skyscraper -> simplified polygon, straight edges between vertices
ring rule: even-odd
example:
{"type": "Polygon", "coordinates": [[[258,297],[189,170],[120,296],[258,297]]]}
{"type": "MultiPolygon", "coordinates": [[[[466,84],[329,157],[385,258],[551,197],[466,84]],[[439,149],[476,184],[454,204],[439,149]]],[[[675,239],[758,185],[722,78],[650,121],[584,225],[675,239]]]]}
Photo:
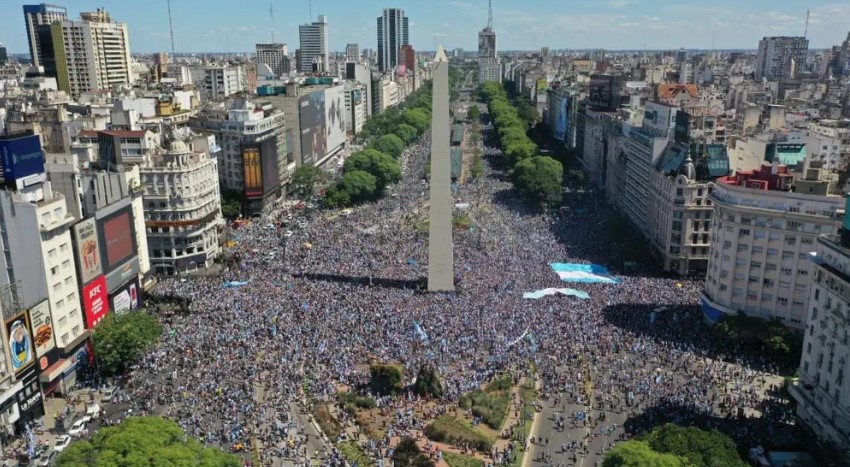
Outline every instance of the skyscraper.
{"type": "Polygon", "coordinates": [[[313,72],[313,65],[321,63],[320,70],[326,70],[329,64],[328,47],[328,27],[326,15],[320,15],[317,22],[309,24],[303,24],[299,26],[300,58],[298,62],[298,71],[305,73],[309,73],[313,72]]]}
{"type": "Polygon", "coordinates": [[[755,64],[755,74],[757,78],[765,78],[772,80],[787,78],[793,78],[805,68],[809,40],[804,37],[796,37],[780,36],[778,37],[764,37],[759,43],[758,51],[755,64]]]}
{"type": "Polygon", "coordinates": [[[501,65],[497,55],[496,34],[492,27],[492,5],[490,2],[488,16],[488,23],[486,27],[479,32],[479,45],[478,49],[479,65],[479,83],[483,83],[489,81],[496,81],[500,82],[502,79],[502,74],[501,65]]]}
{"type": "Polygon", "coordinates": [[[8,59],[7,50],[5,46],[1,43],[0,44],[0,66],[4,65],[7,63],[8,59]]]}
{"type": "Polygon", "coordinates": [[[81,13],[81,21],[56,21],[51,26],[56,64],[58,87],[75,97],[84,92],[95,90],[106,90],[116,86],[130,84],[134,81],[131,68],[128,33],[126,24],[113,22],[109,14],[104,9],[99,9],[95,12],[81,13]]]}
{"type": "Polygon", "coordinates": [[[24,5],[23,9],[29,49],[33,66],[44,66],[45,74],[53,77],[57,76],[52,35],[51,30],[51,24],[55,21],[62,21],[67,20],[67,9],[61,6],[46,4],[37,5],[24,5]]]}
{"type": "Polygon", "coordinates": [[[388,8],[383,10],[383,15],[377,18],[378,67],[380,71],[385,72],[390,71],[400,64],[398,57],[399,50],[401,46],[409,44],[409,34],[408,19],[404,14],[404,9],[388,8]]]}
{"type": "Polygon", "coordinates": [[[346,46],[346,62],[353,62],[360,63],[360,51],[358,43],[348,43],[346,46]]]}
{"type": "Polygon", "coordinates": [[[256,60],[257,65],[264,64],[268,65],[277,77],[287,74],[291,71],[290,61],[288,55],[288,49],[287,44],[275,43],[269,43],[265,44],[256,44],[256,51],[257,55],[256,60]]]}

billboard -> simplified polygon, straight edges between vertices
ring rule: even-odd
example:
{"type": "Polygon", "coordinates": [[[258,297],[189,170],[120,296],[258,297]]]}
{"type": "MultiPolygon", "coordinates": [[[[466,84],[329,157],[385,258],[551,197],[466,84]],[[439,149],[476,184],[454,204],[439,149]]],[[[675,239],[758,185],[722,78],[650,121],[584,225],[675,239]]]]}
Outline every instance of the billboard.
{"type": "Polygon", "coordinates": [[[570,96],[562,96],[558,104],[554,130],[554,135],[555,139],[564,142],[570,131],[570,96]]]}
{"type": "Polygon", "coordinates": [[[141,286],[138,277],[137,278],[119,289],[119,290],[109,295],[109,301],[111,309],[115,312],[120,312],[139,309],[142,303],[141,296],[141,286]]]}
{"type": "Polygon", "coordinates": [[[35,135],[27,135],[18,137],[11,137],[7,139],[0,139],[0,163],[2,163],[3,175],[5,181],[7,185],[15,185],[15,181],[31,176],[45,172],[44,165],[44,158],[39,136],[35,135]]]}
{"type": "Polygon", "coordinates": [[[673,109],[669,106],[654,102],[647,102],[645,108],[644,119],[643,124],[644,128],[649,128],[665,133],[672,127],[673,109]]]}
{"type": "Polygon", "coordinates": [[[681,143],[688,143],[690,139],[689,133],[690,119],[690,115],[682,110],[678,110],[675,116],[674,137],[674,141],[681,143]]]}
{"type": "Polygon", "coordinates": [[[33,339],[36,358],[43,357],[56,347],[55,340],[55,334],[51,319],[49,302],[45,300],[29,309],[31,326],[33,333],[33,339]]]}
{"type": "Polygon", "coordinates": [[[301,128],[302,163],[306,164],[312,164],[319,160],[327,153],[327,149],[325,112],[324,91],[317,91],[306,96],[302,96],[299,100],[299,116],[301,128]]]}
{"type": "Polygon", "coordinates": [[[34,363],[35,359],[35,355],[27,312],[22,312],[11,319],[5,322],[8,339],[8,348],[11,359],[12,370],[17,374],[34,363]]]}
{"type": "Polygon", "coordinates": [[[123,264],[106,275],[107,292],[113,292],[135,278],[137,278],[140,271],[140,263],[138,257],[134,257],[123,264]]]}
{"type": "Polygon", "coordinates": [[[263,184],[260,157],[260,149],[259,145],[253,144],[246,144],[242,146],[242,156],[243,176],[244,192],[246,196],[262,196],[263,192],[263,184]]]}
{"type": "Polygon", "coordinates": [[[84,312],[86,320],[87,329],[92,329],[108,312],[107,291],[106,278],[102,274],[89,284],[83,287],[82,292],[82,297],[84,312]]]}
{"type": "Polygon", "coordinates": [[[267,194],[271,192],[276,192],[280,186],[280,181],[278,165],[278,142],[277,135],[263,141],[259,144],[260,150],[260,159],[262,175],[262,181],[263,193],[267,194]]]}
{"type": "Polygon", "coordinates": [[[103,273],[101,262],[101,253],[97,233],[95,219],[89,218],[82,221],[73,226],[73,232],[75,240],[78,266],[82,283],[87,284],[99,275],[103,273]]]}
{"type": "MultiPolygon", "coordinates": [[[[326,147],[330,152],[345,144],[346,138],[345,93],[344,86],[335,86],[326,89],[324,98],[325,106],[326,138],[326,147]]],[[[327,155],[327,150],[322,156],[327,155]]]]}
{"type": "Polygon", "coordinates": [[[101,256],[103,263],[103,271],[109,273],[137,254],[131,206],[129,206],[120,209],[113,213],[98,219],[101,256]]]}

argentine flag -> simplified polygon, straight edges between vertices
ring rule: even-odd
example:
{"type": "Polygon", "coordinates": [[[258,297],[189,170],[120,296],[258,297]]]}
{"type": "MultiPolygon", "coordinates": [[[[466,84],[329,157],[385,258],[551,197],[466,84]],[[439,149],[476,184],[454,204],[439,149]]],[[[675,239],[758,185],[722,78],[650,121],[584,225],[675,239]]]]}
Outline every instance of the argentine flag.
{"type": "Polygon", "coordinates": [[[600,265],[594,264],[556,263],[549,264],[553,270],[563,282],[598,283],[618,284],[620,280],[611,276],[606,268],[600,265]]]}

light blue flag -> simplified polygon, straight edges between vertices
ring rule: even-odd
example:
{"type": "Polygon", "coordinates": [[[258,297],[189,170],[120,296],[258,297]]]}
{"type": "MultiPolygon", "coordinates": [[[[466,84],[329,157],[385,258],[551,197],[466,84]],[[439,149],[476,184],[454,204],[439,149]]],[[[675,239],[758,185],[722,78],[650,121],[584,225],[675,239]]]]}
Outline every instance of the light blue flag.
{"type": "Polygon", "coordinates": [[[606,268],[600,265],[594,264],[558,263],[551,263],[550,266],[563,282],[594,283],[601,283],[618,284],[620,280],[611,276],[606,268]]]}

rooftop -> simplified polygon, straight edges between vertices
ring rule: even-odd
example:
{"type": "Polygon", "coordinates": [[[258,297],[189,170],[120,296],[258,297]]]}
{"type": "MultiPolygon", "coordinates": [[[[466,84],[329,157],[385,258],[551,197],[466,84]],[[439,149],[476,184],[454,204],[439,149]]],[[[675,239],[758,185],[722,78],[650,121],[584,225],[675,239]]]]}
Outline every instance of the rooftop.
{"type": "Polygon", "coordinates": [[[719,184],[743,187],[752,189],[768,191],[790,191],[793,181],[793,176],[790,172],[787,166],[776,163],[774,164],[762,164],[759,169],[748,171],[741,171],[729,176],[722,177],[715,180],[719,184]]]}

